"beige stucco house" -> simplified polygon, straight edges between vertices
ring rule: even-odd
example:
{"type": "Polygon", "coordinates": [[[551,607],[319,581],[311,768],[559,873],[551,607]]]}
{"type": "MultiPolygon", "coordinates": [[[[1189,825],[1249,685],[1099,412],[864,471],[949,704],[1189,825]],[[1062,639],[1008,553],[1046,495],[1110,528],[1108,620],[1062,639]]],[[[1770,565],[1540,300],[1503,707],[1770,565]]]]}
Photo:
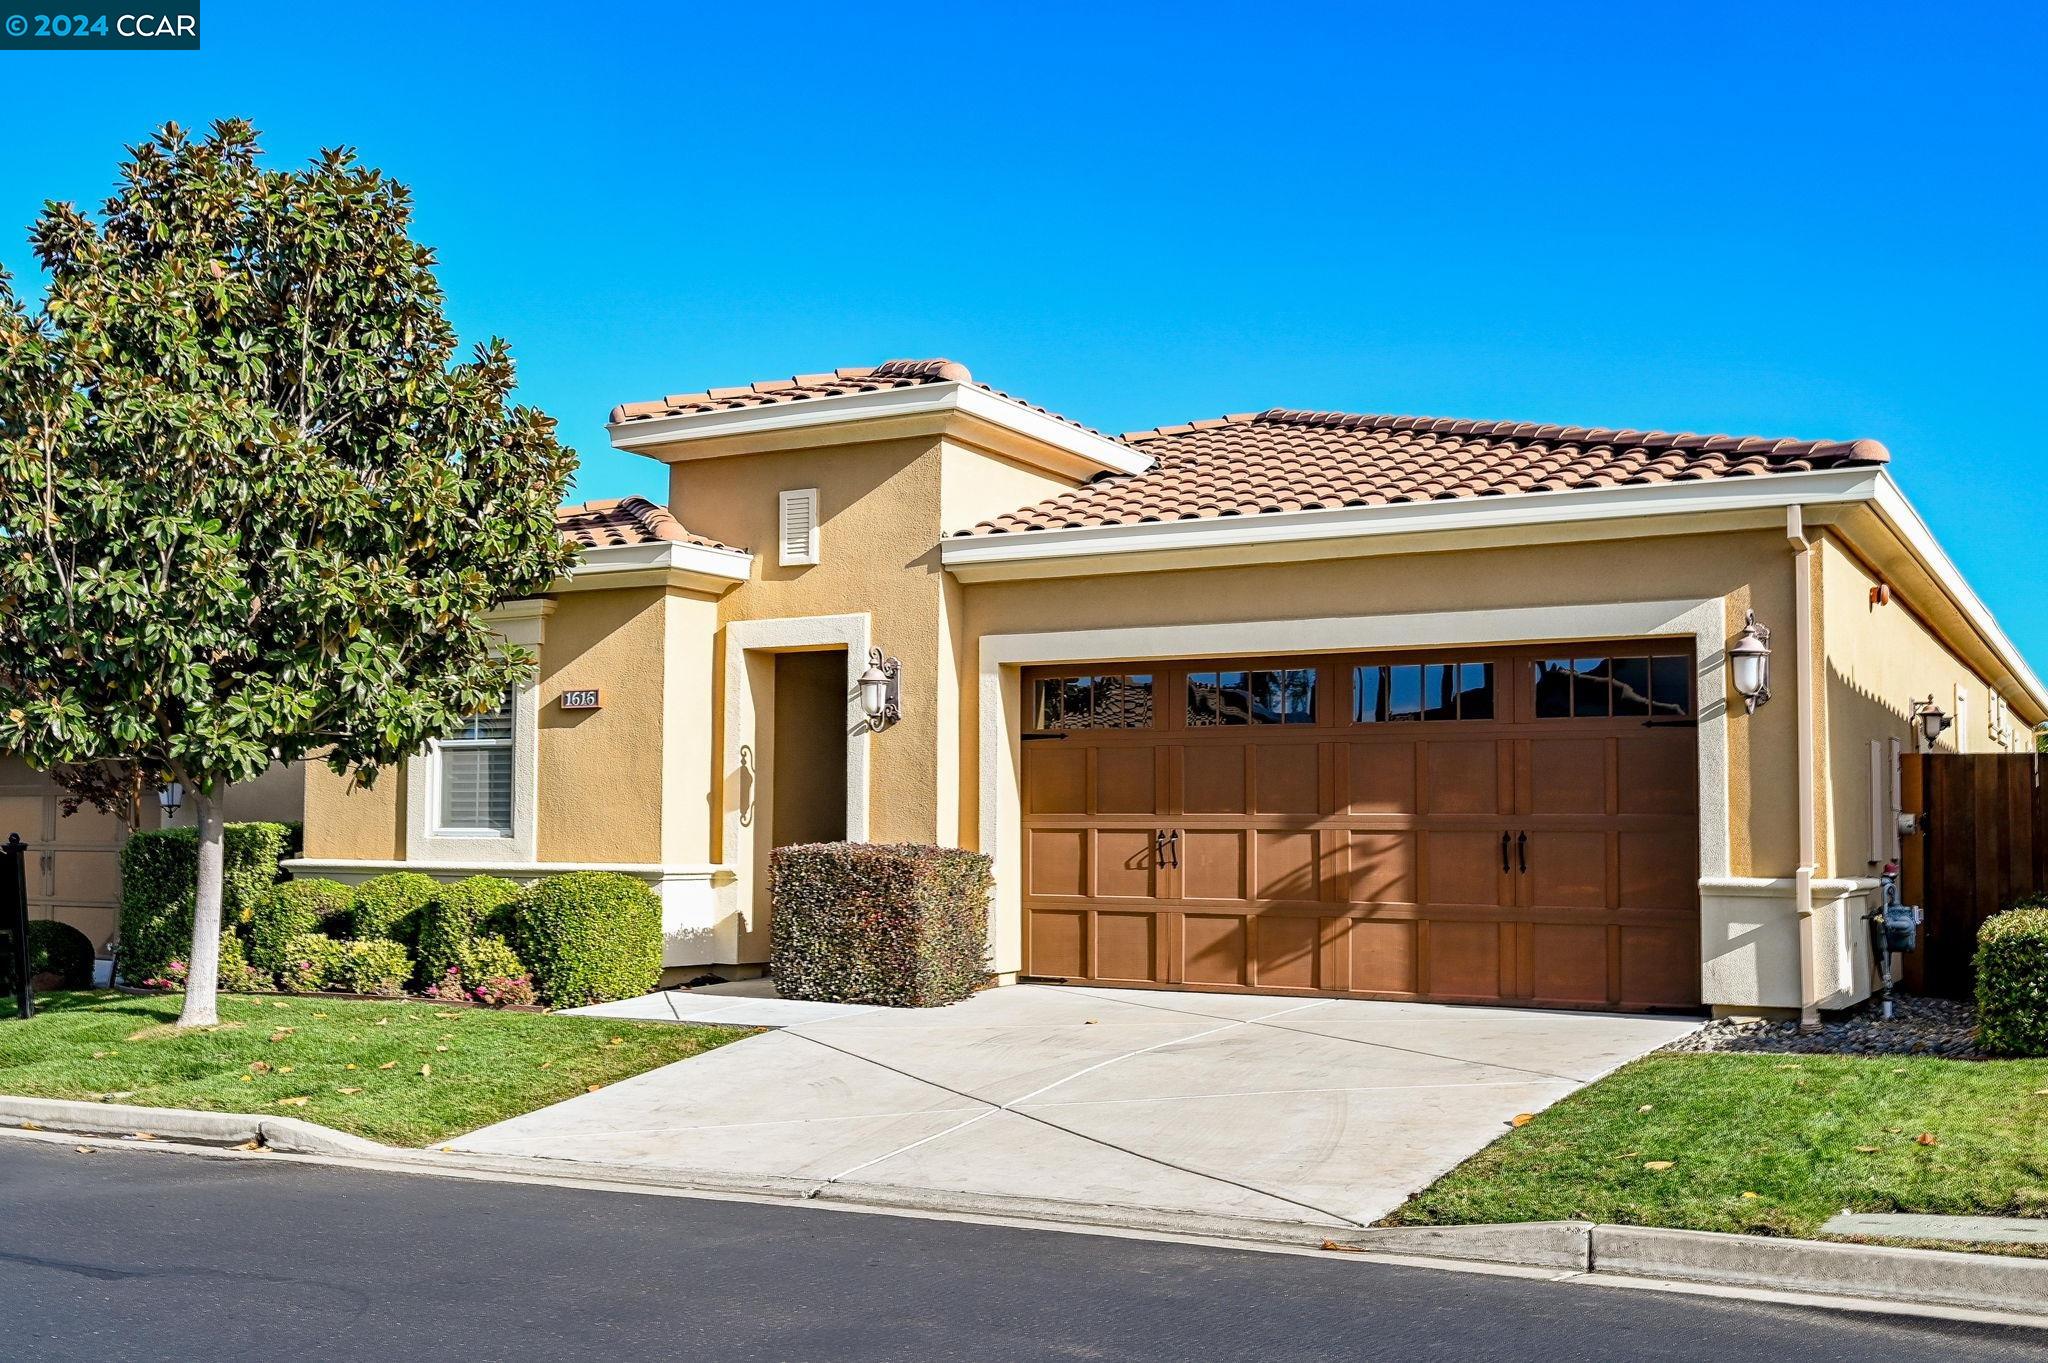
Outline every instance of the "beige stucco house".
{"type": "Polygon", "coordinates": [[[1916,742],[1918,708],[1952,717],[1942,747],[2028,749],[2048,695],[1898,490],[1883,446],[1272,410],[1110,438],[984,385],[950,361],[899,362],[622,405],[609,425],[614,446],[668,466],[667,508],[637,497],[564,511],[585,559],[552,593],[501,612],[504,635],[539,648],[537,682],[366,792],[307,770],[305,872],[353,879],[401,865],[444,876],[616,867],[659,888],[672,968],[750,974],[768,958],[767,855],[777,844],[840,838],[962,844],[996,859],[989,959],[999,976],[1571,1008],[1795,1010],[1842,1006],[1869,992],[1861,912],[1897,839],[1897,756],[1916,742]],[[1770,632],[1769,696],[1753,708],[1734,690],[1727,652],[1751,615],[1770,632]],[[900,718],[875,729],[858,697],[872,649],[900,663],[900,718]]]}

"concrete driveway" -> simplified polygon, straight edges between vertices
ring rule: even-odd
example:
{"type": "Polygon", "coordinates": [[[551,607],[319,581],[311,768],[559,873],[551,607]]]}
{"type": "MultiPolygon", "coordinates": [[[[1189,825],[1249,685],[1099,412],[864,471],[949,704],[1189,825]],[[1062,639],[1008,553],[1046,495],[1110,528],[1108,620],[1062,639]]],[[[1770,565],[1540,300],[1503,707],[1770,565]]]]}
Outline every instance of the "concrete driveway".
{"type": "Polygon", "coordinates": [[[854,1011],[771,1031],[455,1140],[456,1150],[582,1161],[786,1184],[875,1185],[946,1199],[1000,1197],[1334,1225],[1368,1224],[1502,1133],[1516,1114],[1538,1110],[1621,1064],[1696,1029],[1696,1020],[1334,1000],[1024,985],[991,990],[947,1009],[854,1011]]]}

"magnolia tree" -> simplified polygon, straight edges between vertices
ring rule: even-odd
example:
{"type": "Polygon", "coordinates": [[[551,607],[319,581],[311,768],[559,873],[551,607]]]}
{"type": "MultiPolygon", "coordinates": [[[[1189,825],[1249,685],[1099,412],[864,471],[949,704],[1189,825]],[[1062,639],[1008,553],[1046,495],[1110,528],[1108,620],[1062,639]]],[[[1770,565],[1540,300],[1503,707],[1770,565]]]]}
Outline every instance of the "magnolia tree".
{"type": "Polygon", "coordinates": [[[181,781],[197,816],[199,876],[184,1025],[215,1022],[225,790],[277,763],[315,756],[359,783],[499,700],[534,664],[484,624],[494,605],[546,588],[571,562],[552,516],[575,466],[545,414],[508,403],[515,376],[507,346],[494,338],[460,362],[429,249],[411,240],[409,191],[337,149],[294,171],[261,168],[255,129],[229,120],[196,141],[173,124],[132,153],[98,218],[61,203],[47,206],[32,235],[48,289],[36,308],[0,272],[0,746],[53,773],[72,798],[130,815],[149,789],[181,781]]]}

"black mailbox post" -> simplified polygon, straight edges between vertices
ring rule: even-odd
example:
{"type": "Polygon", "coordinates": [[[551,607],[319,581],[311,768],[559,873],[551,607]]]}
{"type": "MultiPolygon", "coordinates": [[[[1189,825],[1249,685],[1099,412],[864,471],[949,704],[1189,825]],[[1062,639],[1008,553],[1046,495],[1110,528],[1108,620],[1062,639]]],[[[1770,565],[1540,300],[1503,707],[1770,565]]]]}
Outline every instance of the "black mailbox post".
{"type": "Polygon", "coordinates": [[[28,921],[25,868],[28,849],[17,833],[10,833],[4,845],[0,845],[0,925],[7,932],[19,1018],[26,1019],[33,1015],[33,999],[29,972],[28,921]]]}

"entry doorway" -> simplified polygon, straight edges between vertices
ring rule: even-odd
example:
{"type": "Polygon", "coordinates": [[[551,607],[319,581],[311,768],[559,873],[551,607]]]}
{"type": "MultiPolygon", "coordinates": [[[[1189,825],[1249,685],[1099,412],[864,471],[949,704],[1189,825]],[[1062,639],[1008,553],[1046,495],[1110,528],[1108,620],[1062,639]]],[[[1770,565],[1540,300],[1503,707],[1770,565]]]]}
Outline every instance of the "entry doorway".
{"type": "Polygon", "coordinates": [[[847,838],[847,654],[844,648],[780,653],[774,655],[772,763],[769,794],[771,846],[843,841],[847,838]]]}

